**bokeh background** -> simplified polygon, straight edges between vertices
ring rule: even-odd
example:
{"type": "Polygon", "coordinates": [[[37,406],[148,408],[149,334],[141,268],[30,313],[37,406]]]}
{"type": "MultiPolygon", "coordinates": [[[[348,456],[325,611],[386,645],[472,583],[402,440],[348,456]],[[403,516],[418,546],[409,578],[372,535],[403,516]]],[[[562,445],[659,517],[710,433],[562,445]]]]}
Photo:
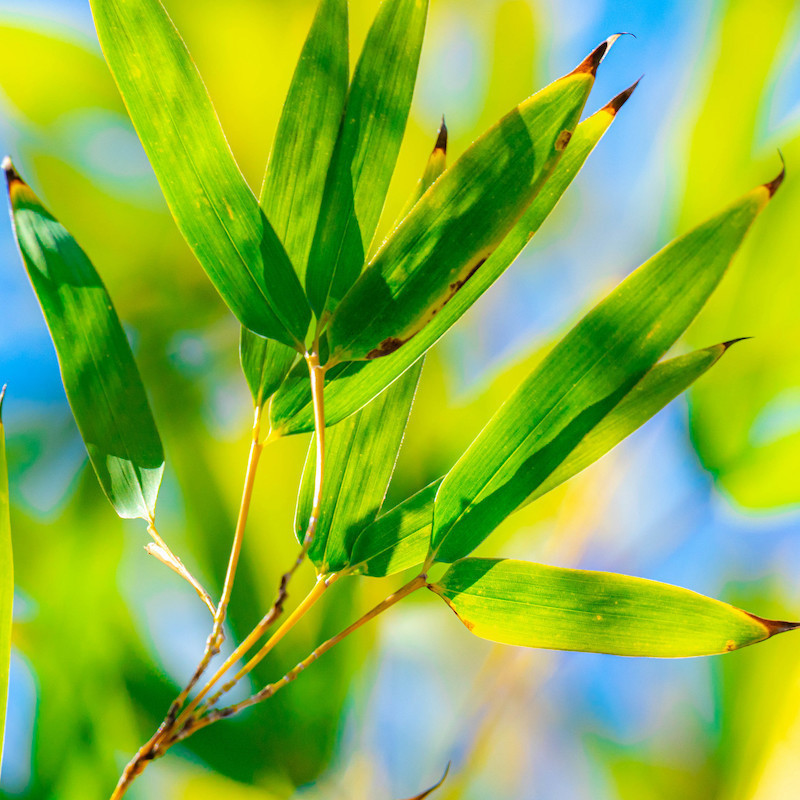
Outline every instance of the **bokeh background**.
{"type": "MultiPolygon", "coordinates": [[[[446,471],[537,358],[578,314],[669,239],[779,171],[778,147],[788,163],[787,183],[756,225],[720,290],[681,343],[683,349],[751,335],[683,397],[594,467],[507,521],[481,552],[615,571],[676,583],[773,617],[800,616],[800,174],[800,11],[793,0],[433,0],[414,108],[385,215],[391,222],[422,170],[442,113],[448,118],[453,158],[512,105],[573,66],[613,31],[631,31],[605,59],[587,113],[645,73],[646,77],[551,218],[522,257],[430,354],[388,502],[401,499],[446,471]]],[[[146,773],[131,798],[397,798],[415,794],[453,765],[441,798],[572,798],[776,800],[795,796],[800,767],[800,637],[788,636],[714,660],[655,661],[500,648],[472,637],[434,597],[414,597],[334,651],[268,704],[195,736],[146,773]]],[[[175,576],[144,553],[145,527],[117,520],[95,483],[63,394],[52,347],[6,223],[0,224],[0,381],[10,384],[4,409],[11,465],[16,588],[9,718],[0,796],[29,799],[106,798],[127,758],[150,734],[199,656],[208,629],[205,608],[175,576]]],[[[165,443],[168,469],[159,504],[159,529],[208,587],[218,592],[237,508],[252,411],[236,359],[237,327],[178,235],[100,55],[86,0],[0,0],[0,146],[90,253],[126,322],[165,443]]],[[[199,64],[244,174],[258,188],[289,79],[316,4],[309,0],[167,0],[166,4],[199,64]]],[[[307,441],[297,436],[266,452],[231,614],[230,636],[242,636],[271,602],[278,577],[294,553],[290,522],[307,441]]],[[[338,588],[261,670],[252,685],[271,680],[399,583],[362,579],[338,588]]],[[[351,0],[353,48],[359,49],[378,0],[351,0]]]]}

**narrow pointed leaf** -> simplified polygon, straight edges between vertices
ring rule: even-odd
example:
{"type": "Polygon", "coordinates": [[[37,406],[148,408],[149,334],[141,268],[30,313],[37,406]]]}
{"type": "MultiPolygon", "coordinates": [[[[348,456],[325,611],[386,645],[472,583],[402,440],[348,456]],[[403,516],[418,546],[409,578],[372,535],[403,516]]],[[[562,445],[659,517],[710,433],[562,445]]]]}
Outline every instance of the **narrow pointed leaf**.
{"type": "MultiPolygon", "coordinates": [[[[348,23],[347,0],[322,0],[300,56],[282,113],[266,172],[261,194],[261,207],[281,240],[301,282],[304,278],[310,248],[317,222],[331,156],[339,131],[349,80],[348,23]]],[[[265,339],[243,327],[240,337],[241,363],[256,406],[264,404],[277,389],[291,367],[296,353],[276,342],[265,339]]]]}
{"type": "Polygon", "coordinates": [[[454,563],[432,590],[441,596],[471,632],[490,641],[527,647],[604,653],[627,656],[670,658],[721,654],[763,641],[776,634],[794,629],[798,624],[763,619],[727,604],[676,586],[612,573],[567,569],[514,560],[469,558],[454,563]]]}
{"type": "Polygon", "coordinates": [[[331,162],[321,208],[319,223],[310,254],[306,286],[311,305],[318,317],[335,307],[361,272],[382,210],[405,130],[414,89],[427,16],[428,0],[383,0],[367,38],[353,76],[340,133],[331,162]]]}
{"type": "Polygon", "coordinates": [[[340,128],[349,82],[348,17],[347,0],[321,0],[318,10],[298,62],[280,120],[261,192],[261,206],[284,245],[301,281],[305,276],[308,257],[317,223],[330,161],[340,128]]]}
{"type": "Polygon", "coordinates": [[[282,382],[298,356],[297,351],[277,341],[265,338],[253,333],[244,327],[240,329],[240,362],[253,399],[254,407],[258,408],[262,406],[271,398],[282,382]]]}
{"type": "MultiPolygon", "coordinates": [[[[555,170],[521,219],[488,260],[424,329],[394,354],[368,362],[351,362],[333,367],[328,374],[329,381],[326,387],[326,417],[332,425],[355,412],[408,368],[448,330],[513,262],[553,209],[613,120],[617,111],[630,92],[626,92],[610,104],[579,124],[555,170]]],[[[270,412],[273,428],[285,435],[313,430],[313,415],[306,373],[298,369],[293,371],[276,395],[270,412]]]]}
{"type": "Polygon", "coordinates": [[[13,562],[10,524],[8,474],[5,446],[5,435],[2,420],[2,410],[5,387],[0,390],[0,774],[2,774],[3,748],[8,691],[8,678],[9,674],[14,585],[13,562]]]}
{"type": "Polygon", "coordinates": [[[408,798],[408,800],[423,800],[431,795],[443,785],[449,773],[450,767],[449,762],[444,773],[437,783],[412,798],[408,798]]]}
{"type": "Polygon", "coordinates": [[[753,190],[720,214],[671,243],[638,269],[577,324],[499,410],[446,477],[436,499],[432,551],[438,560],[450,562],[469,554],[507,516],[548,478],[591,430],[617,405],[684,331],[714,290],[752,222],[771,197],[771,188],[763,186],[753,190]]]}
{"type": "MultiPolygon", "coordinates": [[[[322,573],[337,572],[350,564],[353,542],[361,531],[373,522],[380,510],[392,475],[422,368],[421,361],[359,412],[326,432],[325,472],[322,513],[309,554],[322,573]]],[[[316,442],[312,438],[304,470],[295,518],[295,526],[298,540],[303,541],[313,501],[316,442]]]]}
{"type": "Polygon", "coordinates": [[[285,249],[240,172],[229,147],[205,87],[185,45],[159,0],[90,0],[100,42],[107,61],[179,229],[223,299],[243,325],[262,335],[296,347],[305,338],[311,312],[285,249]]]}
{"type": "MultiPolygon", "coordinates": [[[[603,456],[647,421],[715,364],[732,343],[724,343],[659,363],[593,428],[548,478],[526,497],[521,506],[532,502],[575,475],[603,456]]],[[[432,529],[435,497],[443,478],[441,478],[383,515],[358,536],[353,549],[353,565],[362,574],[381,577],[424,563],[428,551],[432,529]]]]}
{"type": "Polygon", "coordinates": [[[374,577],[384,577],[423,563],[429,551],[433,518],[433,502],[442,479],[439,479],[380,516],[359,534],[352,549],[351,563],[355,572],[374,577]]]}
{"type": "Polygon", "coordinates": [[[378,358],[391,354],[421,331],[483,266],[530,205],[553,170],[572,135],[594,81],[595,62],[560,79],[520,104],[473,144],[444,174],[391,234],[335,311],[327,330],[331,363],[378,358]]]}
{"type": "Polygon", "coordinates": [[[164,465],[162,446],[131,349],[106,289],[91,262],[72,237],[46,210],[32,191],[6,161],[4,165],[8,184],[15,234],[29,276],[41,306],[56,349],[65,391],[90,459],[103,489],[119,515],[124,518],[152,519],[164,465]]]}

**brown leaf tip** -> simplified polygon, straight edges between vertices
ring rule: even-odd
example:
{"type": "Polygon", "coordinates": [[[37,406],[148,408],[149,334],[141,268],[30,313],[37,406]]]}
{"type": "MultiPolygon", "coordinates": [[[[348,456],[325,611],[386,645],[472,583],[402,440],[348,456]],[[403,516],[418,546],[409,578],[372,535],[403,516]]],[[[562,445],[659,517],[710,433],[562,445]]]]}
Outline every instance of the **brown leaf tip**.
{"type": "Polygon", "coordinates": [[[7,184],[8,182],[9,189],[14,182],[24,183],[22,179],[15,169],[9,156],[5,156],[2,162],[2,168],[6,176],[7,184]]]}
{"type": "Polygon", "coordinates": [[[769,637],[800,628],[800,622],[793,622],[787,621],[766,619],[747,612],[749,616],[764,626],[767,630],[769,637]]]}
{"type": "Polygon", "coordinates": [[[434,149],[434,152],[438,150],[446,154],[448,142],[448,129],[445,122],[445,117],[443,115],[434,149]]]}
{"type": "Polygon", "coordinates": [[[642,76],[629,87],[614,97],[603,109],[615,116],[620,109],[627,101],[633,93],[641,81],[644,76],[642,76]]]}
{"type": "Polygon", "coordinates": [[[740,337],[721,343],[721,345],[724,349],[723,348],[723,352],[727,351],[730,347],[739,342],[752,339],[754,337],[747,336],[743,336],[745,337],[740,337]]]}
{"type": "Polygon", "coordinates": [[[7,384],[0,389],[0,423],[2,423],[2,414],[3,402],[6,394],[7,384]]]}
{"type": "Polygon", "coordinates": [[[624,35],[633,35],[626,32],[620,32],[611,36],[595,48],[570,74],[578,74],[585,73],[594,76],[600,64],[605,56],[617,39],[624,35]]]}
{"type": "Polygon", "coordinates": [[[785,179],[786,169],[785,161],[781,151],[779,149],[778,152],[782,166],[780,173],[771,181],[763,185],[766,188],[769,194],[770,198],[773,197],[785,179]]]}

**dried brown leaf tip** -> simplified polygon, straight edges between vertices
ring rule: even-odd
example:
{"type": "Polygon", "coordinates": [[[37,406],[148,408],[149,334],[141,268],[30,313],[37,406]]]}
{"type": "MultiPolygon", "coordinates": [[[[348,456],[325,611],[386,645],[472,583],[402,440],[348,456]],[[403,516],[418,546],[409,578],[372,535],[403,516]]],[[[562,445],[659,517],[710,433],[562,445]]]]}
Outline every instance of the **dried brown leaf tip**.
{"type": "Polygon", "coordinates": [[[794,622],[778,620],[774,620],[760,617],[749,612],[744,612],[750,617],[765,627],[767,631],[768,637],[794,630],[800,628],[800,622],[794,622]]]}
{"type": "Polygon", "coordinates": [[[446,155],[448,142],[448,130],[446,125],[444,116],[442,116],[442,120],[433,152],[440,151],[446,155]]]}
{"type": "Polygon", "coordinates": [[[642,76],[629,87],[617,95],[603,108],[614,116],[627,101],[633,93],[641,81],[643,76],[642,76]]]}
{"type": "Polygon", "coordinates": [[[2,162],[2,168],[5,174],[9,190],[13,184],[16,183],[25,183],[24,182],[18,173],[17,173],[9,156],[6,156],[2,162]]]}
{"type": "Polygon", "coordinates": [[[617,39],[624,35],[633,35],[626,32],[620,32],[611,36],[595,48],[570,74],[578,74],[585,73],[594,76],[600,64],[605,56],[617,39]]]}
{"type": "Polygon", "coordinates": [[[782,166],[780,173],[771,181],[763,185],[766,188],[769,194],[770,198],[775,194],[785,179],[786,169],[784,158],[780,150],[778,152],[782,166]]]}
{"type": "Polygon", "coordinates": [[[739,342],[751,339],[754,337],[744,336],[746,337],[740,337],[721,343],[721,345],[723,348],[723,353],[729,349],[730,347],[739,342]]]}

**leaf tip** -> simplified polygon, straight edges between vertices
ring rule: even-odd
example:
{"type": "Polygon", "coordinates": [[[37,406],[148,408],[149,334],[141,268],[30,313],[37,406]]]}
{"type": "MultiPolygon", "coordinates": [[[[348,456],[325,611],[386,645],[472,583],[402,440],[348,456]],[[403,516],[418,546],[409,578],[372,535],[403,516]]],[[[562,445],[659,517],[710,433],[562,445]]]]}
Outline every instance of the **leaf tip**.
{"type": "Polygon", "coordinates": [[[443,785],[449,773],[452,762],[448,762],[443,775],[437,783],[421,793],[408,800],[423,800],[429,796],[443,785]]]}
{"type": "Polygon", "coordinates": [[[570,74],[572,75],[585,73],[594,76],[600,64],[612,46],[622,36],[627,35],[636,36],[626,32],[619,32],[609,37],[592,51],[570,74]]]}
{"type": "Polygon", "coordinates": [[[440,151],[446,155],[448,142],[448,128],[447,128],[444,115],[443,114],[434,150],[433,152],[440,151]]]}
{"type": "Polygon", "coordinates": [[[721,343],[721,347],[723,348],[723,353],[727,351],[730,347],[739,342],[751,339],[755,337],[747,336],[732,339],[721,343]]]}
{"type": "Polygon", "coordinates": [[[631,96],[641,81],[644,76],[640,76],[632,85],[615,96],[603,109],[608,112],[614,117],[631,96]]]}
{"type": "Polygon", "coordinates": [[[778,175],[770,182],[764,184],[763,186],[767,191],[771,199],[777,191],[779,189],[785,178],[786,172],[786,167],[785,160],[781,151],[778,149],[778,154],[780,158],[782,167],[778,175]]]}
{"type": "Polygon", "coordinates": [[[6,394],[7,384],[4,384],[0,390],[0,425],[2,422],[2,416],[3,402],[6,394]]]}
{"type": "Polygon", "coordinates": [[[5,174],[8,186],[10,191],[12,185],[17,182],[20,183],[24,183],[14,167],[11,158],[8,156],[4,156],[2,163],[2,168],[5,174]]]}
{"type": "Polygon", "coordinates": [[[800,628],[800,622],[795,622],[763,618],[749,612],[744,612],[751,618],[765,627],[767,631],[767,638],[783,633],[791,631],[800,628]]]}

